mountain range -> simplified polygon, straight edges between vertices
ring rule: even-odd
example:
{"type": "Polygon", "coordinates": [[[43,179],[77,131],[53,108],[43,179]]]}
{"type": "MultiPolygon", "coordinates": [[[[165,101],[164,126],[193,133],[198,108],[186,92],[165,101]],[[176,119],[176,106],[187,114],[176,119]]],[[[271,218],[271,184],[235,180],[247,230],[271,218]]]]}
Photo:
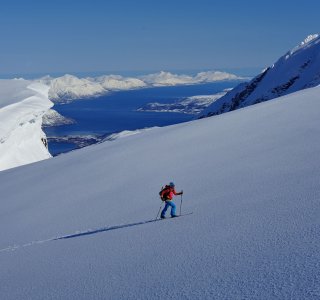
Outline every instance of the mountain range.
{"type": "Polygon", "coordinates": [[[38,81],[49,86],[49,99],[54,102],[67,102],[78,99],[103,95],[113,91],[126,90],[150,87],[166,86],[187,85],[206,83],[229,80],[238,80],[244,78],[226,72],[214,71],[201,72],[193,76],[181,74],[175,74],[162,71],[157,73],[135,77],[125,77],[118,75],[108,75],[96,77],[79,78],[73,75],[65,75],[60,77],[54,78],[46,76],[37,80],[38,81]]]}

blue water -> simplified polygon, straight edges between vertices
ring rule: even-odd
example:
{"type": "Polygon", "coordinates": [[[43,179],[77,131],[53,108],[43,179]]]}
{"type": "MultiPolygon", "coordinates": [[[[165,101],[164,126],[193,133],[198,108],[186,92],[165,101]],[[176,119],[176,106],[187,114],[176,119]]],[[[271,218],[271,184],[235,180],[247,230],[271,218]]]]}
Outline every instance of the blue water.
{"type": "MultiPolygon", "coordinates": [[[[166,87],[160,87],[116,92],[110,93],[104,96],[96,98],[75,101],[69,104],[55,105],[54,109],[66,117],[76,120],[76,124],[46,128],[44,129],[48,137],[55,136],[78,135],[86,135],[90,134],[99,135],[111,134],[125,130],[132,130],[156,126],[165,126],[188,121],[194,118],[194,116],[180,113],[139,112],[135,110],[150,102],[171,103],[182,98],[198,95],[207,95],[219,92],[226,88],[234,87],[240,81],[228,81],[224,82],[197,85],[166,87]]],[[[62,152],[66,152],[75,149],[77,146],[69,143],[63,143],[49,142],[49,150],[51,154],[55,155],[62,152]]]]}

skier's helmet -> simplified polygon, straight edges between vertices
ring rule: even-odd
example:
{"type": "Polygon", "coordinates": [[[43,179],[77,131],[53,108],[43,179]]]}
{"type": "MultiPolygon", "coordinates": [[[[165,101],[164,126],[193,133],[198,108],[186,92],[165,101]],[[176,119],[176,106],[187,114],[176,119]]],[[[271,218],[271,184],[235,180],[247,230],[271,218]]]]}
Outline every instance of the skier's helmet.
{"type": "Polygon", "coordinates": [[[175,188],[175,185],[172,181],[171,183],[170,181],[169,186],[173,188],[174,186],[175,188]]]}

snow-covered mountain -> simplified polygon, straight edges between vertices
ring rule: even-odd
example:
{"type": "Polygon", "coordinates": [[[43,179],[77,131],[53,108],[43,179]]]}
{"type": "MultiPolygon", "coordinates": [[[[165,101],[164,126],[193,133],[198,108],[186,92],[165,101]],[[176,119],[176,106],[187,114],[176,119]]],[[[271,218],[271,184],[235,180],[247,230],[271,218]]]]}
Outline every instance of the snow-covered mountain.
{"type": "MultiPolygon", "coordinates": [[[[147,131],[110,142],[95,145],[48,160],[14,169],[0,172],[1,235],[0,244],[0,298],[8,300],[33,299],[202,299],[319,299],[320,223],[320,169],[319,98],[320,88],[314,87],[270,101],[219,116],[147,131]],[[161,186],[171,180],[175,181],[178,191],[184,189],[182,212],[194,214],[170,220],[154,221],[160,206],[158,192],[161,186]]],[[[179,212],[180,197],[176,197],[179,212]]]]}
{"type": "Polygon", "coordinates": [[[320,36],[316,34],[307,37],[301,44],[285,54],[273,65],[267,68],[260,74],[247,83],[241,83],[225,96],[214,103],[201,113],[201,117],[220,114],[225,112],[230,111],[250,105],[266,101],[271,99],[307,88],[316,86],[320,84],[320,36]]]}
{"type": "Polygon", "coordinates": [[[106,76],[101,76],[97,78],[93,78],[92,80],[99,83],[103,88],[109,91],[120,90],[126,90],[140,88],[146,87],[147,84],[141,80],[137,78],[131,78],[125,77],[118,75],[104,75],[106,76]]]}
{"type": "Polygon", "coordinates": [[[46,84],[50,86],[49,95],[50,100],[57,102],[67,102],[72,100],[95,96],[99,96],[107,93],[111,91],[126,90],[149,87],[160,86],[168,86],[192,84],[196,84],[228,80],[234,80],[243,79],[243,78],[229,73],[217,71],[200,72],[194,76],[173,74],[169,72],[162,72],[136,77],[138,78],[129,77],[125,77],[118,75],[108,75],[96,77],[79,78],[72,75],[65,75],[61,77],[55,78],[48,76],[38,79],[39,82],[46,84]]]}
{"type": "Polygon", "coordinates": [[[149,103],[142,107],[136,110],[139,111],[167,112],[183,113],[190,114],[198,114],[215,101],[216,101],[220,98],[225,95],[228,89],[225,90],[225,91],[211,95],[201,95],[188,97],[175,102],[176,103],[159,103],[157,102],[149,103]]]}
{"type": "Polygon", "coordinates": [[[0,170],[15,167],[21,165],[30,163],[52,157],[48,151],[46,137],[41,128],[43,115],[54,105],[48,98],[48,87],[42,84],[23,80],[0,80],[0,170]]]}
{"type": "MultiPolygon", "coordinates": [[[[1,118],[0,129],[0,170],[2,170],[33,162],[51,157],[47,148],[47,139],[40,126],[53,126],[64,124],[70,124],[74,120],[68,120],[54,111],[48,109],[54,105],[48,98],[59,102],[60,101],[64,102],[85,97],[101,95],[109,91],[122,90],[126,89],[141,88],[152,85],[150,82],[146,83],[140,79],[136,78],[127,78],[113,75],[94,78],[80,78],[70,75],[66,75],[58,78],[53,78],[49,76],[33,81],[29,81],[21,79],[0,81],[0,114],[1,118]]],[[[201,74],[196,76],[195,82],[199,82],[199,76],[203,82],[206,80],[214,80],[211,73],[205,75],[201,74]]],[[[180,81],[180,84],[187,83],[187,81],[180,81]]],[[[160,82],[156,80],[155,86],[160,82]]],[[[179,75],[171,75],[176,78],[179,75]]],[[[231,74],[229,78],[234,78],[231,74]]],[[[157,75],[162,77],[161,73],[157,75]]],[[[158,77],[153,75],[155,79],[158,77]]]]}
{"type": "Polygon", "coordinates": [[[57,126],[73,124],[75,123],[75,120],[68,118],[67,118],[63,116],[53,109],[49,109],[43,116],[42,128],[43,127],[57,126]]]}
{"type": "Polygon", "coordinates": [[[242,79],[242,77],[239,77],[233,74],[217,71],[200,72],[194,76],[184,75],[173,74],[169,72],[162,71],[157,73],[146,75],[141,77],[142,80],[148,84],[154,86],[169,86],[189,84],[196,84],[209,82],[213,82],[227,80],[233,80],[242,79]]]}
{"type": "Polygon", "coordinates": [[[100,84],[94,81],[90,80],[86,78],[79,78],[75,76],[69,75],[64,75],[64,76],[56,78],[49,82],[50,84],[49,95],[49,99],[56,102],[83,98],[91,96],[96,96],[104,94],[106,91],[100,84]]]}

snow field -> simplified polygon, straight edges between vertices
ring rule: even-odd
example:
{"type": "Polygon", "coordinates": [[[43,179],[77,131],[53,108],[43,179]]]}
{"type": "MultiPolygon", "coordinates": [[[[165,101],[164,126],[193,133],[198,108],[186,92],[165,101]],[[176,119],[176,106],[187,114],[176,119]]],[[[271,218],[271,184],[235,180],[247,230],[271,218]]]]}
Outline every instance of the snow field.
{"type": "MultiPolygon", "coordinates": [[[[320,180],[319,88],[312,88],[264,103],[215,117],[162,128],[157,128],[110,142],[95,145],[51,159],[0,173],[1,213],[0,223],[3,233],[0,243],[1,282],[0,297],[4,299],[281,299],[318,299],[320,295],[319,212],[320,180]],[[183,212],[194,211],[192,215],[172,220],[143,223],[154,219],[160,204],[157,194],[161,186],[173,180],[178,190],[184,189],[183,212]],[[84,231],[89,234],[56,240],[52,239],[84,231]],[[22,246],[37,240],[38,244],[22,246]]],[[[179,207],[180,196],[175,200],[179,207]]]]}

